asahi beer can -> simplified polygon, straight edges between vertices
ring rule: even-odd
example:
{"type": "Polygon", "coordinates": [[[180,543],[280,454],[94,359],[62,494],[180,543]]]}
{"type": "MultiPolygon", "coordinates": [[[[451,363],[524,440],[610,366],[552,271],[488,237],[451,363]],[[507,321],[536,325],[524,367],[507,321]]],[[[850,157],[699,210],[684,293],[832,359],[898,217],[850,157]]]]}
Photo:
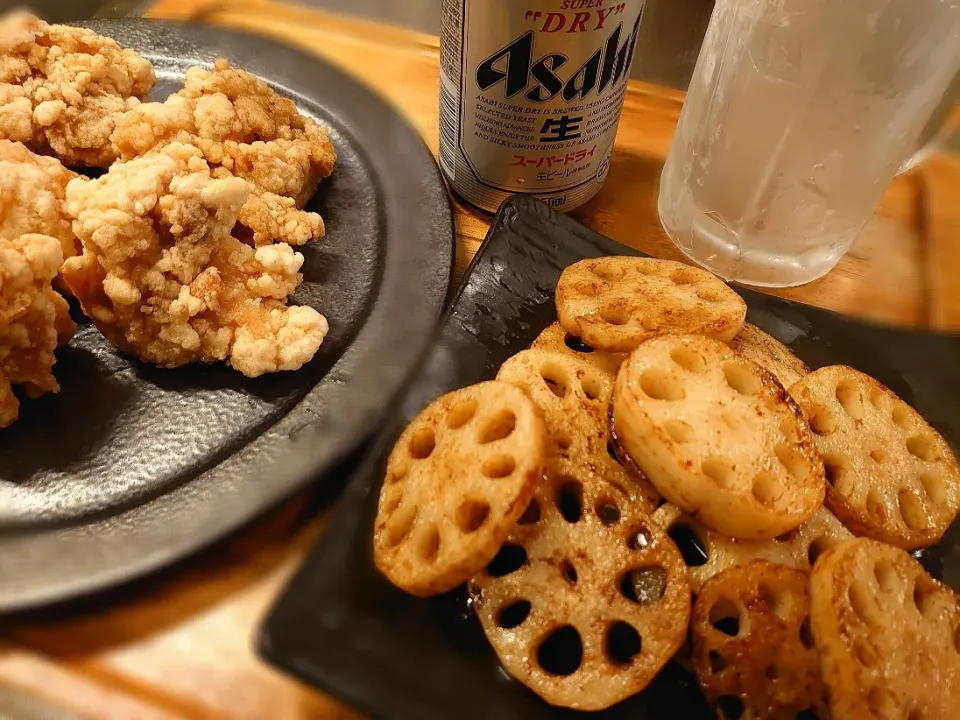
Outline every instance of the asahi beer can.
{"type": "Polygon", "coordinates": [[[511,193],[531,194],[559,210],[568,212],[597,194],[606,177],[646,0],[442,0],[441,39],[440,136],[439,152],[441,169],[456,192],[470,203],[492,211],[511,193]]]}

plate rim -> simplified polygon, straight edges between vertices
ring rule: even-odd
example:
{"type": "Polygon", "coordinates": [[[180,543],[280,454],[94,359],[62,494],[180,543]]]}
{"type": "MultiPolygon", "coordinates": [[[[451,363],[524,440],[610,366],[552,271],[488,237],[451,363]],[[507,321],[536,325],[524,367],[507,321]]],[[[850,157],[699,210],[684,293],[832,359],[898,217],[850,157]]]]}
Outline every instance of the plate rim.
{"type": "MultiPolygon", "coordinates": [[[[237,30],[179,22],[136,18],[101,20],[76,23],[110,36],[156,33],[158,44],[179,41],[202,44],[203,37],[216,39],[218,48],[198,50],[207,64],[223,53],[231,58],[245,54],[257,66],[263,57],[282,57],[285,68],[263,78],[322,107],[337,119],[352,106],[358,126],[344,124],[375,181],[382,231],[380,262],[372,270],[375,283],[360,325],[326,373],[284,414],[206,471],[131,508],[120,508],[104,517],[85,517],[61,526],[33,526],[0,532],[0,553],[21,552],[20,567],[54,564],[25,583],[0,563],[0,614],[15,613],[60,603],[123,584],[185,558],[248,525],[299,490],[315,482],[358,448],[404,389],[430,347],[438,323],[449,303],[455,271],[456,239],[453,207],[439,168],[423,137],[392,103],[366,84],[324,59],[269,37],[237,30]],[[310,418],[291,429],[290,421],[313,393],[325,393],[333,401],[349,394],[350,381],[341,386],[332,380],[353,349],[361,360],[384,350],[379,331],[390,322],[390,304],[410,300],[411,293],[417,296],[417,336],[400,348],[390,347],[392,367],[384,373],[384,384],[364,412],[345,412],[333,447],[306,446],[304,429],[316,426],[310,418]],[[135,545],[152,532],[154,539],[169,530],[168,506],[192,502],[190,487],[204,482],[210,487],[226,464],[256,463],[240,474],[251,487],[257,470],[274,467],[269,462],[289,451],[275,488],[259,488],[246,507],[230,507],[219,517],[213,505],[224,499],[224,487],[210,491],[203,500],[205,513],[189,505],[190,520],[183,525],[188,536],[147,553],[111,548],[98,570],[81,574],[69,568],[69,554],[57,561],[54,547],[68,552],[79,539],[93,546],[120,543],[108,533],[128,530],[121,543],[135,545]],[[391,165],[363,141],[371,137],[360,116],[369,116],[391,131],[392,159],[404,169],[395,176],[382,165],[391,165]],[[399,279],[401,252],[410,250],[413,242],[430,263],[414,283],[399,279]],[[266,443],[273,457],[245,459],[252,447],[266,443]],[[332,78],[350,93],[324,93],[317,89],[332,78]],[[401,199],[415,194],[416,214],[402,213],[401,199]],[[293,63],[301,69],[298,77],[287,71],[293,63]],[[115,561],[118,552],[127,556],[121,564],[115,561]],[[400,243],[400,236],[414,238],[400,243]]],[[[127,45],[148,55],[164,56],[135,45],[127,45]]]]}

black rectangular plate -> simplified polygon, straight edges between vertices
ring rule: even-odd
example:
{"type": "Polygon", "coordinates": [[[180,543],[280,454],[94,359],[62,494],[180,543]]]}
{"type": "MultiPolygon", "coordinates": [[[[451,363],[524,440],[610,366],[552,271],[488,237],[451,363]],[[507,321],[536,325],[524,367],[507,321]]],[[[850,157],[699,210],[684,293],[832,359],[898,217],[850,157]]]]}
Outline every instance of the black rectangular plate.
{"type": "MultiPolygon", "coordinates": [[[[579,713],[554,709],[505,674],[468,609],[463,591],[427,601],[413,598],[394,588],[373,568],[371,544],[372,526],[386,459],[399,432],[424,406],[446,391],[493,378],[504,360],[530,345],[541,330],[555,320],[554,290],[562,268],[587,257],[641,254],[592,231],[536,201],[516,196],[503,204],[449,311],[432,351],[399,407],[385,424],[368,457],[351,480],[327,531],[266,620],[260,640],[260,652],[271,662],[376,717],[426,719],[451,717],[495,719],[568,717],[579,713]]],[[[920,411],[957,449],[960,441],[960,338],[869,325],[817,308],[737,288],[749,304],[748,320],[784,342],[812,367],[846,363],[879,379],[920,411]]],[[[671,663],[645,692],[600,714],[603,718],[710,718],[693,677],[671,663]]],[[[924,552],[922,559],[929,570],[960,590],[960,523],[956,523],[937,547],[924,552]]]]}

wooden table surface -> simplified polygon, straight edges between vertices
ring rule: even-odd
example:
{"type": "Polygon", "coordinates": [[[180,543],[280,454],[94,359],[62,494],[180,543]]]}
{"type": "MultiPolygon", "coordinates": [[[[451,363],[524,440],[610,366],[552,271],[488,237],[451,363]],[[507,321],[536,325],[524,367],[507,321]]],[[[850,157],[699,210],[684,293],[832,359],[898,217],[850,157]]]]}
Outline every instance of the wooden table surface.
{"type": "MultiPolygon", "coordinates": [[[[0,628],[0,685],[24,692],[74,715],[86,718],[320,718],[327,720],[356,716],[347,707],[265,666],[253,653],[252,636],[265,612],[322,529],[328,510],[317,508],[311,493],[304,493],[268,517],[189,561],[121,590],[74,605],[7,621],[0,628]]],[[[813,284],[781,292],[786,296],[881,321],[946,329],[960,329],[960,286],[950,282],[960,264],[960,160],[939,154],[913,172],[895,180],[861,238],[835,271],[813,284]]],[[[163,0],[152,8],[152,16],[196,19],[274,36],[327,59],[372,85],[392,102],[422,134],[432,151],[437,149],[438,38],[262,1],[163,0]]],[[[682,93],[634,82],[628,92],[610,173],[602,193],[574,214],[580,221],[618,240],[658,256],[680,259],[659,225],[655,206],[659,175],[682,102],[682,93]]],[[[487,229],[490,216],[456,202],[458,277],[476,250],[487,229]]]]}

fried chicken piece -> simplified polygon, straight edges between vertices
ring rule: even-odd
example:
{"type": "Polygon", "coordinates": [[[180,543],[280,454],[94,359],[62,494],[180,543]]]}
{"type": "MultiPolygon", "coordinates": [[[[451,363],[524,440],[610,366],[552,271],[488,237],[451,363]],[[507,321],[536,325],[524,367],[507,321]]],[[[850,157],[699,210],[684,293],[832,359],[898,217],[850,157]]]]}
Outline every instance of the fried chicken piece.
{"type": "Polygon", "coordinates": [[[23,142],[36,152],[55,155],[67,165],[106,167],[116,160],[116,149],[109,140],[118,117],[144,100],[156,82],[150,63],[130,49],[122,49],[115,41],[85,29],[49,24],[32,15],[17,13],[0,18],[0,138],[23,142]]]}
{"type": "Polygon", "coordinates": [[[24,234],[12,240],[0,236],[0,428],[11,424],[18,418],[19,402],[11,388],[12,384],[22,385],[27,397],[37,397],[48,392],[58,392],[60,388],[52,373],[57,345],[66,343],[74,332],[75,326],[69,315],[69,304],[51,287],[51,282],[57,275],[63,260],[60,241],[53,237],[37,234],[24,234]]]}
{"type": "Polygon", "coordinates": [[[185,87],[162,103],[145,103],[125,115],[118,123],[112,137],[120,158],[131,159],[175,141],[192,144],[200,149],[218,177],[233,175],[251,182],[252,192],[239,217],[240,223],[251,233],[250,240],[256,246],[278,241],[298,245],[323,235],[324,227],[319,215],[301,210],[314,193],[320,180],[330,175],[337,158],[327,132],[313,120],[300,114],[292,101],[279,95],[265,83],[250,73],[231,68],[225,59],[219,59],[212,71],[197,66],[186,72],[185,87]]]}
{"type": "Polygon", "coordinates": [[[314,356],[329,328],[324,317],[311,307],[287,307],[286,299],[303,280],[299,272],[304,257],[282,242],[255,249],[230,235],[249,193],[249,183],[237,177],[216,178],[198,147],[174,142],[163,149],[111,167],[108,173],[96,180],[76,179],[67,188],[67,209],[75,219],[74,229],[83,244],[83,254],[64,263],[63,277],[99,330],[119,348],[165,368],[190,363],[224,361],[247,376],[299,368],[314,356]]]}
{"type": "Polygon", "coordinates": [[[0,237],[18,237],[22,235],[36,233],[50,236],[59,240],[64,258],[72,256],[79,252],[79,244],[72,230],[71,219],[65,209],[66,187],[69,181],[78,176],[54,158],[36,155],[19,142],[0,140],[0,237]]]}

